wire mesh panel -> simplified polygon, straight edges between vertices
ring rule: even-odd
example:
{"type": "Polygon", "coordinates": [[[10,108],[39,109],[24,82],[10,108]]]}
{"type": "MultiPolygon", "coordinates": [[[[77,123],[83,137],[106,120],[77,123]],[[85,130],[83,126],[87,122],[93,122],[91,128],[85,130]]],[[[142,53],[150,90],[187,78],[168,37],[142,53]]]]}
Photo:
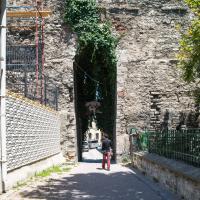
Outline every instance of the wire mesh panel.
{"type": "Polygon", "coordinates": [[[9,171],[17,168],[37,161],[45,158],[51,156],[60,152],[60,121],[58,116],[54,113],[47,110],[43,108],[38,104],[31,103],[19,98],[8,96],[7,101],[6,115],[7,121],[7,159],[8,163],[7,166],[9,171]]]}

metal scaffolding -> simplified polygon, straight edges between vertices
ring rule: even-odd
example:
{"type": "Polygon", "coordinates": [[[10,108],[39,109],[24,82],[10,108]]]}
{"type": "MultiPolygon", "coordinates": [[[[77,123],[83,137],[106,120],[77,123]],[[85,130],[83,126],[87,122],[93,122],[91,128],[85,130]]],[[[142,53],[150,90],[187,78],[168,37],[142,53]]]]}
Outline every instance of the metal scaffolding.
{"type": "MultiPolygon", "coordinates": [[[[18,17],[16,18],[20,17],[22,18],[33,17],[37,17],[38,13],[38,11],[8,11],[7,13],[7,17],[18,17]]],[[[51,11],[39,11],[40,15],[42,18],[47,17],[51,14],[51,11]]]]}
{"type": "MultiPolygon", "coordinates": [[[[35,3],[30,5],[7,5],[8,33],[11,32],[8,36],[7,57],[7,85],[10,90],[22,94],[26,97],[39,101],[44,104],[52,100],[46,99],[48,90],[46,88],[48,83],[47,82],[48,79],[44,77],[44,65],[45,61],[44,48],[45,44],[44,40],[45,22],[45,17],[48,17],[52,12],[48,10],[44,10],[43,1],[35,0],[35,3]],[[28,40],[29,44],[24,43],[20,38],[18,43],[16,45],[16,38],[14,38],[14,45],[10,36],[17,35],[18,34],[13,34],[12,31],[16,31],[16,33],[23,32],[25,36],[24,40],[28,40]],[[33,34],[34,31],[34,39],[32,40],[28,38],[28,34],[33,34]]],[[[52,89],[53,93],[57,94],[53,88],[52,89]]],[[[47,87],[50,88],[50,86],[47,87]]]]}

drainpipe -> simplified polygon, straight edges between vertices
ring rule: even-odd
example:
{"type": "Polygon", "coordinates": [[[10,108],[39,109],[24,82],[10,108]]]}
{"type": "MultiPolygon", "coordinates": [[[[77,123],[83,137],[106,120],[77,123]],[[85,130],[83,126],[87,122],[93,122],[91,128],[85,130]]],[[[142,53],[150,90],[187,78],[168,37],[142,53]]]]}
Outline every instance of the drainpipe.
{"type": "Polygon", "coordinates": [[[6,0],[2,0],[1,2],[2,6],[1,4],[0,28],[0,58],[1,74],[0,81],[1,79],[0,101],[0,112],[1,110],[0,117],[0,122],[1,126],[0,131],[0,146],[1,152],[0,159],[0,176],[1,186],[0,191],[1,189],[3,193],[4,192],[6,191],[7,168],[6,153],[6,98],[5,100],[6,94],[6,0]]]}

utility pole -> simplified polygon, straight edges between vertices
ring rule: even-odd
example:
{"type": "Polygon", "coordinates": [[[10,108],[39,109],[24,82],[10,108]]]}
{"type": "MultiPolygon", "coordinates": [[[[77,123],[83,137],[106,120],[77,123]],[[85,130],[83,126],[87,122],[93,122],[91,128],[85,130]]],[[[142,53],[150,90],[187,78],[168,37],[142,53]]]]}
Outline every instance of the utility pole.
{"type": "Polygon", "coordinates": [[[0,148],[1,152],[0,157],[0,184],[0,192],[5,192],[6,190],[7,169],[6,149],[6,0],[1,0],[0,11],[0,65],[1,69],[0,84],[0,112],[1,110],[0,117],[0,148]]]}

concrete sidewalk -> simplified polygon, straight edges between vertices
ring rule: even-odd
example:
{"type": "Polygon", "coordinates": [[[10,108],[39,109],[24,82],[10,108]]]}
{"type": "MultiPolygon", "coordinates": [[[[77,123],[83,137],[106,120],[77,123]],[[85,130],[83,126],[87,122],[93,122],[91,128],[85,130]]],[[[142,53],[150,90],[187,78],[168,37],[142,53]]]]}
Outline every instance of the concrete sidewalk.
{"type": "Polygon", "coordinates": [[[101,163],[81,163],[76,167],[69,173],[64,174],[60,175],[54,175],[48,180],[44,182],[35,183],[31,185],[9,195],[2,200],[34,200],[38,199],[47,200],[80,200],[84,199],[89,200],[162,200],[178,200],[179,198],[159,186],[159,184],[153,182],[142,175],[136,170],[132,170],[126,167],[115,164],[111,165],[111,171],[101,170],[101,163]]]}

